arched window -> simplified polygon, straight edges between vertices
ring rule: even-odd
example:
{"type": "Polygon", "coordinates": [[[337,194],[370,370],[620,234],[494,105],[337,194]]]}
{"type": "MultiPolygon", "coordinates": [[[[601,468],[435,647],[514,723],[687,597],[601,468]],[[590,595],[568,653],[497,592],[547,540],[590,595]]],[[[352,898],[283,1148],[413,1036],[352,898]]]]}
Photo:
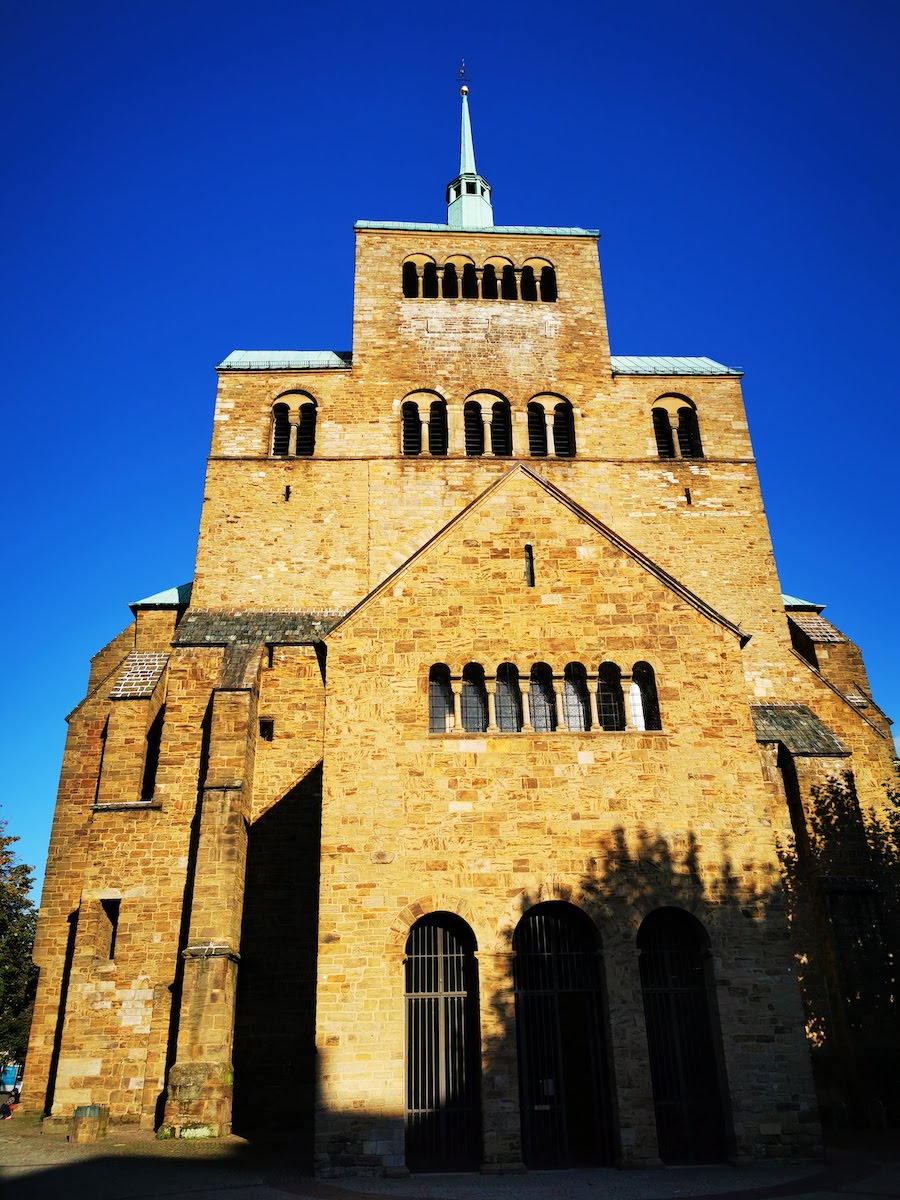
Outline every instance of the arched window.
{"type": "Polygon", "coordinates": [[[680,453],[683,458],[702,458],[703,454],[696,411],[693,407],[685,406],[678,409],[678,425],[677,434],[680,453]]]}
{"type": "Polygon", "coordinates": [[[458,284],[458,277],[456,267],[451,261],[444,265],[443,271],[442,294],[443,298],[458,298],[459,289],[458,284]]]}
{"type": "Polygon", "coordinates": [[[555,269],[551,266],[544,266],[541,271],[541,297],[543,302],[555,302],[558,297],[557,283],[555,269]]]}
{"type": "Polygon", "coordinates": [[[655,407],[652,411],[653,426],[659,458],[675,458],[675,449],[669,414],[665,408],[655,407]]]}
{"type": "Polygon", "coordinates": [[[497,276],[495,268],[491,263],[484,266],[482,274],[482,299],[495,300],[498,298],[498,285],[497,276]]]}
{"type": "Polygon", "coordinates": [[[296,452],[298,456],[313,456],[315,448],[316,424],[316,405],[314,401],[308,400],[301,404],[299,411],[299,420],[297,432],[297,447],[296,452]]]}
{"type": "Polygon", "coordinates": [[[565,667],[564,678],[563,709],[567,728],[571,731],[588,731],[591,725],[590,702],[588,692],[585,668],[579,663],[570,663],[565,667]]]}
{"type": "Polygon", "coordinates": [[[484,452],[484,427],[482,419],[481,405],[478,401],[470,400],[464,405],[464,430],[465,450],[467,456],[481,456],[484,452]]]}
{"type": "Polygon", "coordinates": [[[537,301],[537,287],[533,268],[530,266],[524,266],[521,271],[521,299],[524,301],[537,301]]]}
{"type": "Polygon", "coordinates": [[[518,294],[515,268],[511,265],[503,266],[501,282],[501,298],[505,300],[514,300],[518,299],[518,294]]]}
{"type": "Polygon", "coordinates": [[[522,705],[518,669],[514,664],[506,662],[498,667],[496,678],[495,709],[497,724],[502,732],[520,732],[522,727],[522,705]]]}
{"type": "Polygon", "coordinates": [[[536,732],[553,732],[557,726],[556,700],[551,667],[544,663],[535,663],[530,671],[529,706],[531,724],[536,732]]]}
{"type": "Polygon", "coordinates": [[[437,298],[439,293],[438,290],[438,278],[436,264],[433,262],[426,262],[423,267],[422,272],[422,298],[437,298]]]}
{"type": "Polygon", "coordinates": [[[591,919],[574,906],[557,900],[531,906],[520,919],[512,939],[523,1156],[528,1167],[561,1167],[612,1163],[614,1144],[609,1064],[609,1035],[600,941],[591,919]]]}
{"type": "Polygon", "coordinates": [[[404,263],[402,267],[402,288],[403,296],[407,298],[416,298],[418,295],[418,271],[415,263],[411,261],[404,263]]]}
{"type": "Polygon", "coordinates": [[[474,1169],[481,1162],[480,1047],[476,941],[469,926],[454,914],[443,912],[422,917],[412,928],[405,946],[406,1064],[406,1166],[413,1171],[474,1169]]]}
{"type": "Polygon", "coordinates": [[[714,1021],[715,996],[708,936],[698,919],[680,908],[664,907],[651,912],[640,926],[637,942],[660,1158],[667,1163],[713,1162],[722,1159],[728,1151],[723,1108],[722,1052],[714,1021]]]}
{"type": "Polygon", "coordinates": [[[429,674],[429,731],[433,733],[447,733],[453,729],[454,702],[449,668],[444,664],[436,664],[431,667],[429,674]]]}
{"type": "Polygon", "coordinates": [[[410,457],[421,454],[421,424],[418,405],[415,401],[408,400],[403,403],[402,410],[402,453],[410,457]]]}
{"type": "Polygon", "coordinates": [[[599,669],[598,688],[598,713],[602,728],[607,731],[620,731],[625,729],[625,721],[624,698],[619,667],[611,662],[604,662],[599,669]]]}
{"type": "Polygon", "coordinates": [[[547,455],[547,434],[545,414],[543,406],[535,401],[528,403],[527,412],[527,423],[530,455],[534,457],[543,457],[547,455]]]}
{"type": "Polygon", "coordinates": [[[632,681],[630,689],[630,702],[632,721],[635,728],[641,730],[658,730],[662,729],[653,667],[645,662],[635,663],[632,672],[632,681]]]}
{"type": "Polygon", "coordinates": [[[283,456],[288,454],[290,442],[290,432],[289,409],[288,405],[284,403],[277,403],[272,410],[272,456],[283,456]]]}
{"type": "Polygon", "coordinates": [[[490,430],[491,440],[491,449],[494,456],[506,457],[512,454],[512,432],[510,406],[506,400],[498,399],[493,404],[490,430]]]}
{"type": "Polygon", "coordinates": [[[448,453],[448,431],[446,402],[441,399],[431,401],[429,413],[428,448],[431,455],[442,456],[448,453]]]}
{"type": "Polygon", "coordinates": [[[484,674],[483,668],[479,664],[469,663],[463,668],[461,698],[461,713],[463,728],[469,732],[484,732],[487,728],[488,708],[484,674]]]}
{"type": "Polygon", "coordinates": [[[473,263],[467,263],[463,266],[461,294],[463,298],[474,299],[478,299],[478,290],[476,269],[473,263]]]}
{"type": "Polygon", "coordinates": [[[574,417],[572,407],[568,401],[561,401],[555,405],[553,423],[555,455],[559,457],[575,457],[575,440],[574,417]]]}

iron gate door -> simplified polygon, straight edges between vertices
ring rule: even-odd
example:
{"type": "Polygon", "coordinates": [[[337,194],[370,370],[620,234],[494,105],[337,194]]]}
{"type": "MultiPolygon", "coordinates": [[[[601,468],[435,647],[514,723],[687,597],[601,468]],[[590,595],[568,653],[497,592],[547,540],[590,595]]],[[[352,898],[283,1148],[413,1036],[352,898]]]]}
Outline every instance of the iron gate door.
{"type": "Polygon", "coordinates": [[[592,924],[579,910],[563,902],[550,902],[533,907],[519,922],[513,940],[523,1153],[528,1166],[566,1166],[580,1163],[607,1164],[612,1161],[613,1146],[599,944],[592,924]]]}
{"type": "Polygon", "coordinates": [[[726,1152],[725,1125],[717,1048],[714,1038],[707,973],[709,960],[706,934],[700,922],[684,910],[662,908],[647,916],[639,931],[640,967],[660,1157],[667,1163],[711,1162],[721,1160],[726,1152]]]}
{"type": "Polygon", "coordinates": [[[465,922],[447,913],[422,918],[411,930],[406,946],[406,1159],[408,1168],[416,1171],[478,1168],[481,1157],[480,1058],[477,974],[474,937],[465,922]]]}

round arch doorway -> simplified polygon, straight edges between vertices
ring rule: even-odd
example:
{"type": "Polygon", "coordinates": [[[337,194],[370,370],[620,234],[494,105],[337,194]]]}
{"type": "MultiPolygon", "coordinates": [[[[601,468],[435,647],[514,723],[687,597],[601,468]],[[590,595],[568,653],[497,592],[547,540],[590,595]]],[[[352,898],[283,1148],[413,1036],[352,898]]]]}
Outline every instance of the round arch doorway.
{"type": "Polygon", "coordinates": [[[552,901],[534,906],[521,917],[513,937],[515,990],[521,1114],[524,1162],[531,1167],[558,1167],[589,1164],[610,1165],[614,1158],[614,1145],[604,981],[600,939],[592,922],[583,912],[566,902],[552,901]]]}

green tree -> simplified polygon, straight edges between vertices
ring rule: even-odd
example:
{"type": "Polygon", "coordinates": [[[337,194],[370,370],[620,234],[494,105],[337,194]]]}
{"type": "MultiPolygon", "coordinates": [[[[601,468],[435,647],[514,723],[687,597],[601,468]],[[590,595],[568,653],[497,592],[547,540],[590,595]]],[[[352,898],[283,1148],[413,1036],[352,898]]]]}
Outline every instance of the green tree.
{"type": "Polygon", "coordinates": [[[0,819],[0,1063],[24,1061],[38,972],[31,960],[37,913],[29,894],[32,883],[32,869],[18,861],[12,848],[18,838],[6,835],[6,822],[0,819]]]}

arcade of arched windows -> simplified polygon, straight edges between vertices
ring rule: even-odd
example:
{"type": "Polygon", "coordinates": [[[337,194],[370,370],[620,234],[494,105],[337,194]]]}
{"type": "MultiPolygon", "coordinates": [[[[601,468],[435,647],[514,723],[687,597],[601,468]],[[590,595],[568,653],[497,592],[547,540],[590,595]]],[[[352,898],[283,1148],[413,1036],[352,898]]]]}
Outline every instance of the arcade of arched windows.
{"type": "Polygon", "coordinates": [[[502,733],[570,731],[636,732],[662,729],[654,669],[641,660],[628,671],[609,661],[589,670],[581,662],[570,662],[560,671],[543,662],[535,663],[523,677],[513,662],[502,662],[491,675],[479,663],[470,662],[455,672],[446,664],[435,664],[429,670],[429,732],[444,734],[458,732],[502,733]]]}
{"type": "Polygon", "coordinates": [[[698,459],[704,457],[696,408],[689,398],[681,395],[670,394],[659,397],[652,408],[652,420],[658,455],[663,459],[683,458],[698,459]]]}
{"type": "Polygon", "coordinates": [[[519,266],[504,257],[491,257],[480,266],[467,256],[455,254],[440,265],[428,255],[416,254],[403,261],[401,279],[403,297],[410,299],[516,300],[528,302],[556,302],[558,295],[555,267],[545,259],[531,258],[519,266]]]}
{"type": "MultiPolygon", "coordinates": [[[[448,407],[446,400],[434,393],[420,392],[409,395],[401,404],[401,451],[404,456],[462,454],[471,457],[487,456],[510,457],[515,453],[512,409],[506,398],[494,392],[477,392],[468,397],[460,410],[448,407]]],[[[541,394],[527,404],[527,455],[533,457],[574,457],[576,453],[574,412],[569,401],[555,394],[541,394]]]]}
{"type": "Polygon", "coordinates": [[[305,393],[286,393],[273,406],[271,412],[270,452],[273,457],[311,457],[315,450],[316,418],[317,408],[315,399],[305,393]]]}

